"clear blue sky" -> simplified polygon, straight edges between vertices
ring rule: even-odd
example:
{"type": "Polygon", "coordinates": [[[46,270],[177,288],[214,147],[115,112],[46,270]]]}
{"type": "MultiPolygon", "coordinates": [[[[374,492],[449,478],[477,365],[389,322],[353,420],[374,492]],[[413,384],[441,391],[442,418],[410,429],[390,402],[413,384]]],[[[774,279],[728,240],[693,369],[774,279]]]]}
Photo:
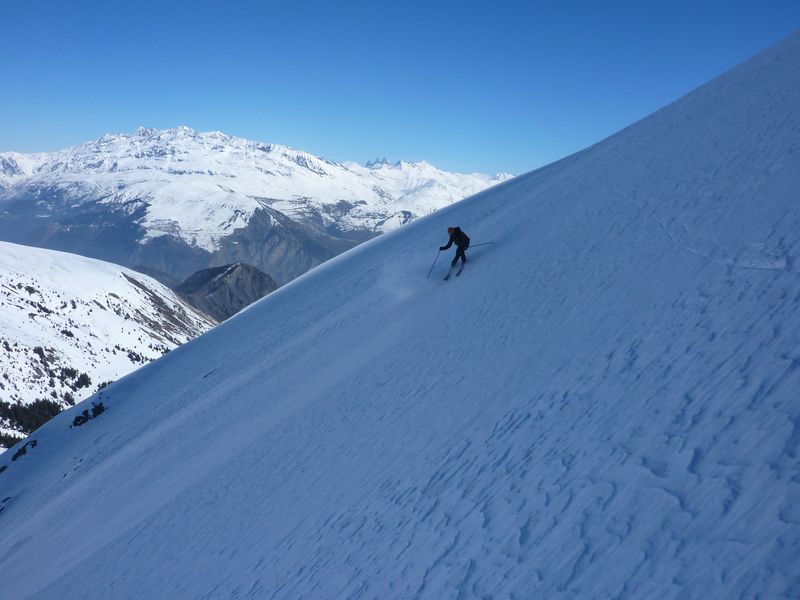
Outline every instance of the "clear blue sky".
{"type": "Polygon", "coordinates": [[[184,2],[0,0],[0,150],[39,151],[54,150],[96,138],[107,132],[131,131],[140,125],[162,128],[184,125],[300,148],[336,161],[386,158],[427,161],[449,170],[522,173],[580,149],[637,120],[800,28],[800,0],[640,1],[455,2],[379,1],[184,2]]]}

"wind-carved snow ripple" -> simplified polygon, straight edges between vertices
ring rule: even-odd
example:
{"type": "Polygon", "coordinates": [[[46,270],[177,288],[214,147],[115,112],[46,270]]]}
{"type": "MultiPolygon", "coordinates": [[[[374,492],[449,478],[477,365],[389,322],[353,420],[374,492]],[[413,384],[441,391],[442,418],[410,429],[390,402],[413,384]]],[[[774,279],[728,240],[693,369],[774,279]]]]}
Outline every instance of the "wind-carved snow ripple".
{"type": "MultiPolygon", "coordinates": [[[[343,512],[333,512],[303,529],[314,538],[286,543],[315,549],[311,555],[295,556],[286,547],[285,582],[271,597],[288,599],[325,582],[325,590],[342,590],[342,597],[393,597],[438,598],[445,589],[448,597],[566,598],[579,597],[704,597],[709,588],[744,598],[758,590],[789,598],[794,592],[778,583],[792,580],[795,561],[787,550],[800,533],[798,450],[800,443],[800,415],[787,400],[790,391],[800,389],[800,356],[790,341],[798,339],[797,325],[788,330],[784,316],[800,307],[800,295],[791,293],[790,272],[752,272],[753,284],[733,288],[750,328],[734,330],[716,316],[716,307],[731,301],[724,270],[675,298],[675,313],[664,317],[662,338],[620,333],[608,353],[595,356],[577,381],[568,367],[554,372],[548,394],[486,398],[487,409],[463,403],[464,411],[475,410],[470,426],[457,427],[424,455],[402,458],[404,466],[386,470],[385,479],[343,512]],[[758,569],[737,568],[755,553],[768,558],[781,574],[768,580],[758,569]],[[793,494],[766,498],[751,492],[782,479],[793,494]],[[786,435],[769,435],[751,425],[771,421],[786,435]],[[594,402],[616,389],[625,394],[614,404],[594,402]],[[771,457],[766,465],[752,456],[771,457]],[[699,338],[712,342],[698,347],[699,338]]],[[[493,344],[514,333],[500,330],[493,344]]],[[[483,318],[479,304],[473,318],[483,318]]]]}

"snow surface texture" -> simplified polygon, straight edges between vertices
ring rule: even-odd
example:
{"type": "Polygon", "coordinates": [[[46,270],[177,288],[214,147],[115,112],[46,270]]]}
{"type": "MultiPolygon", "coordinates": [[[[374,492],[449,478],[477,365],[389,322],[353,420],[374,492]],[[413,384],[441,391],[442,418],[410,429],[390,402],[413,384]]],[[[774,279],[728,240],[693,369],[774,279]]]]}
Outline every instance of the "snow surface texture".
{"type": "Polygon", "coordinates": [[[185,126],[159,131],[142,127],[132,134],[108,134],[95,141],[54,153],[26,154],[0,153],[0,197],[48,197],[56,190],[77,203],[103,198],[105,203],[135,210],[143,202],[147,211],[140,224],[146,229],[142,242],[167,234],[209,251],[218,250],[220,240],[246,225],[255,211],[266,205],[302,222],[312,208],[331,224],[345,231],[355,229],[384,232],[512,177],[507,174],[494,175],[447,173],[427,163],[376,162],[365,168],[354,163],[339,164],[284,146],[251,141],[217,132],[199,133],[185,126]],[[356,204],[339,219],[337,208],[341,202],[356,204]]]}
{"type": "MultiPolygon", "coordinates": [[[[171,290],[147,276],[113,264],[65,253],[0,242],[0,401],[8,405],[29,404],[36,400],[49,400],[65,406],[88,397],[100,384],[115,380],[207,330],[215,324],[213,320],[190,307],[171,290]],[[81,373],[89,376],[90,383],[78,382],[81,373]]],[[[0,421],[0,433],[20,435],[20,429],[8,421],[0,421]]]]}
{"type": "Polygon", "coordinates": [[[57,417],[0,459],[0,568],[3,590],[11,598],[191,597],[196,598],[797,598],[800,594],[800,272],[800,145],[800,35],[795,35],[661,111],[581,153],[494,188],[365,244],[313,270],[200,337],[100,392],[106,412],[75,429],[69,428],[81,405],[57,417]],[[449,225],[461,225],[476,244],[463,275],[444,283],[447,261],[440,259],[430,279],[424,278],[449,225]]]}

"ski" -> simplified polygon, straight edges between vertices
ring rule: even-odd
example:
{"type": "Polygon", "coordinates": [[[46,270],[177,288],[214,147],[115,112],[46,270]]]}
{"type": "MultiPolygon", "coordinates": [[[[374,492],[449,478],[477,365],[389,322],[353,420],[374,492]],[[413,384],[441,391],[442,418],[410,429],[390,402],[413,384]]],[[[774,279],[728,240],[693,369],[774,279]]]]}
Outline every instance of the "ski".
{"type": "MultiPolygon", "coordinates": [[[[451,267],[449,271],[445,277],[444,276],[444,281],[448,281],[455,269],[455,267],[451,267]]],[[[462,263],[460,267],[455,273],[456,277],[460,275],[464,268],[464,263],[462,263]]]]}

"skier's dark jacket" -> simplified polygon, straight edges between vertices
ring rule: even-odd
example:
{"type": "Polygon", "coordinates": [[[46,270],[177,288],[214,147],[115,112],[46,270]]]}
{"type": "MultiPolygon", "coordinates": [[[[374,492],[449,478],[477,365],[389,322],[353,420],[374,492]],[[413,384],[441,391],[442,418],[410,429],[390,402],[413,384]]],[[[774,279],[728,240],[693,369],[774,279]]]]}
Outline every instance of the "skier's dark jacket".
{"type": "Polygon", "coordinates": [[[457,247],[463,250],[467,249],[470,243],[470,239],[459,227],[455,227],[450,235],[448,243],[444,246],[440,247],[440,250],[446,250],[450,248],[453,243],[455,243],[457,247]]]}

